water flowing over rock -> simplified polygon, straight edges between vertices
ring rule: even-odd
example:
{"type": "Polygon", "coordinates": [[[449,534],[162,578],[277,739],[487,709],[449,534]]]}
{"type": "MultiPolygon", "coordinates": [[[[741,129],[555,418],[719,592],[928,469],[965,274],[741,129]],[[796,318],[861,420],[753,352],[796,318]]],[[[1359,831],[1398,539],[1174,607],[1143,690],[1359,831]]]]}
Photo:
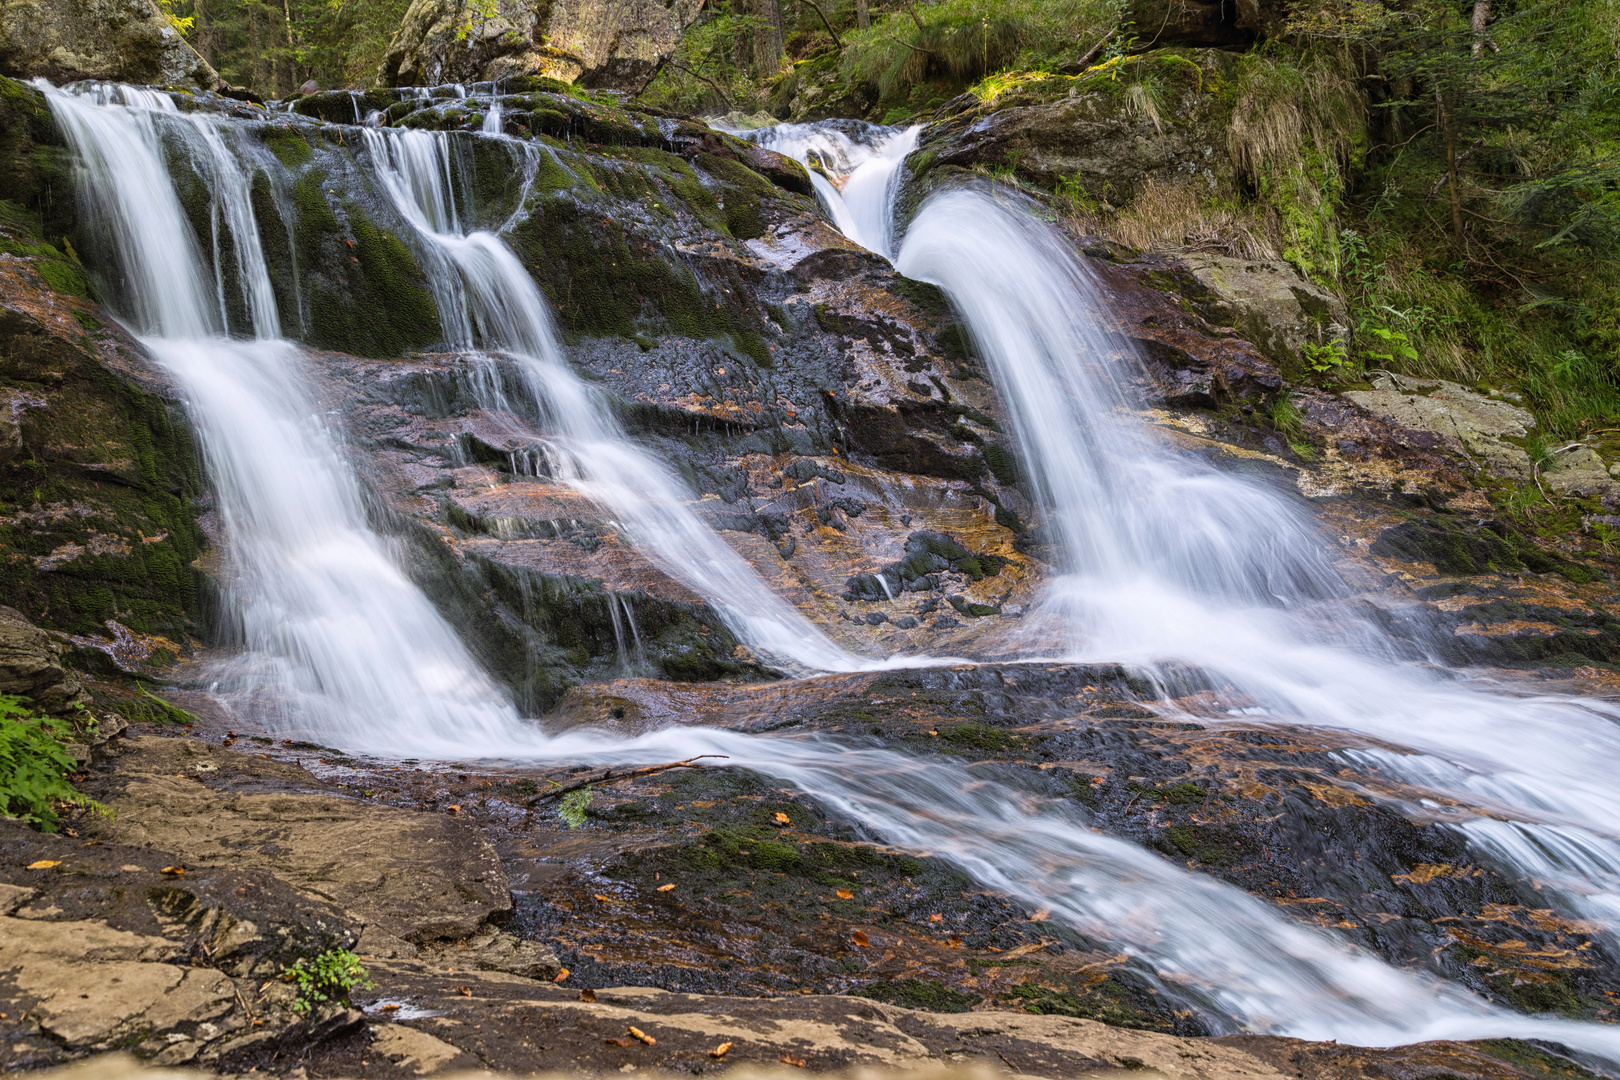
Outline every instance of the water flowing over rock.
{"type": "Polygon", "coordinates": [[[420,86],[502,80],[526,76],[542,76],[593,88],[639,92],[652,79],[702,9],[700,0],[674,0],[671,4],[646,0],[551,0],[534,4],[521,0],[500,0],[485,10],[464,0],[413,0],[384,60],[377,79],[382,86],[420,86]]]}
{"type": "MultiPolygon", "coordinates": [[[[104,751],[85,787],[118,817],[73,820],[110,850],[167,852],[169,878],[257,872],[337,910],[393,997],[450,999],[432,1028],[365,995],[297,1028],[335,1063],[384,1019],[390,1058],[500,1063],[516,1013],[562,1015],[588,1033],[577,1060],[619,1070],[645,1048],[706,1058],[719,1038],[685,992],[816,990],[773,1015],[822,1023],[834,990],[885,1003],[1049,1013],[1023,1036],[998,1017],[966,1029],[874,1008],[858,1035],[954,1054],[981,1038],[1030,1076],[1079,1068],[1085,1016],[1153,1027],[1161,1051],[1192,1033],[1247,1031],[1381,1043],[1508,1035],[1620,1058],[1600,1008],[1616,988],[1606,940],[1619,923],[1612,704],[1550,683],[1437,672],[1443,664],[1620,657],[1611,585],[1532,538],[1482,516],[1467,447],[1378,402],[1286,387],[1280,372],[1333,327],[1333,306],[1273,266],[1129,252],[1067,233],[1025,197],[928,160],[928,133],[854,128],[736,138],[533,78],[522,83],[310,95],[272,113],[121,87],[48,92],[75,181],[75,247],[151,358],[145,377],[182,392],[209,471],[224,646],[178,694],[206,738],[140,738],[104,751]],[[562,808],[546,795],[602,771],[677,760],[691,768],[593,779],[562,808]],[[632,1019],[658,1041],[616,1033],[632,1019]]],[[[233,1067],[277,1051],[224,1019],[152,1035],[233,1067]]],[[[195,898],[186,940],[248,913],[195,898]]],[[[267,943],[206,969],[233,979],[278,953],[267,943]]],[[[44,289],[31,327],[78,320],[44,289]]],[[[867,1059],[829,1035],[816,1065],[867,1059]]],[[[706,1016],[773,1016],[712,998],[706,1016]]],[[[66,841],[28,837],[55,870],[66,841]]]]}
{"type": "Polygon", "coordinates": [[[61,82],[90,79],[169,85],[193,85],[212,90],[222,84],[217,72],[179,34],[153,0],[6,0],[0,7],[0,74],[19,78],[42,77],[61,82]]]}

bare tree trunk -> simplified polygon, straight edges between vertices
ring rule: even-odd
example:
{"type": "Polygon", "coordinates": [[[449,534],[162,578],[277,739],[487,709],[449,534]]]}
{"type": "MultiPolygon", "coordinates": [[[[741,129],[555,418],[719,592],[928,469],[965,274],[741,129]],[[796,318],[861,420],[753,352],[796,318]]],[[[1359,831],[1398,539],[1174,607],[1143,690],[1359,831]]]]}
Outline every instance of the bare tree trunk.
{"type": "Polygon", "coordinates": [[[755,0],[753,13],[767,24],[753,31],[753,70],[758,77],[768,78],[776,74],[783,50],[783,24],[780,0],[755,0]]]}
{"type": "Polygon", "coordinates": [[[1472,16],[1471,25],[1473,40],[1471,53],[1476,56],[1480,54],[1486,43],[1485,29],[1489,18],[1490,0],[1475,0],[1472,16]]]}
{"type": "Polygon", "coordinates": [[[207,0],[195,0],[194,7],[196,38],[196,47],[200,55],[212,66],[217,67],[217,62],[214,33],[208,10],[207,0]]]}
{"type": "Polygon", "coordinates": [[[1437,84],[1435,91],[1437,106],[1437,117],[1445,137],[1447,176],[1452,207],[1453,238],[1457,249],[1460,253],[1463,247],[1464,219],[1460,194],[1455,132],[1441,90],[1437,84]]]}
{"type": "Polygon", "coordinates": [[[286,54],[283,63],[279,65],[278,82],[278,91],[281,96],[286,96],[292,93],[299,83],[296,76],[295,38],[290,0],[283,0],[282,4],[284,20],[286,54]]]}
{"type": "Polygon", "coordinates": [[[864,30],[870,28],[870,21],[869,0],[856,0],[856,11],[857,25],[859,29],[864,30]]]}
{"type": "Polygon", "coordinates": [[[261,92],[273,92],[271,65],[264,52],[264,41],[261,24],[261,12],[259,4],[248,4],[249,42],[252,59],[252,78],[255,89],[261,92]]]}

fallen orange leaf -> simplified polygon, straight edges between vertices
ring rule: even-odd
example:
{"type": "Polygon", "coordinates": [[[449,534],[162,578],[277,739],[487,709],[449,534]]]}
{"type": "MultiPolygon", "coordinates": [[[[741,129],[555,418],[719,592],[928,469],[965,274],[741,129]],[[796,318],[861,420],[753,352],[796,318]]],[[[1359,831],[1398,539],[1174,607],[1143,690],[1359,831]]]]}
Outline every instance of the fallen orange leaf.
{"type": "Polygon", "coordinates": [[[954,936],[947,939],[947,945],[951,948],[962,948],[962,938],[954,936]]]}
{"type": "Polygon", "coordinates": [[[182,866],[167,866],[161,869],[160,873],[167,876],[176,877],[180,877],[184,875],[186,869],[182,866]]]}
{"type": "Polygon", "coordinates": [[[932,922],[937,922],[942,921],[944,915],[936,913],[929,916],[929,920],[932,922]]]}
{"type": "Polygon", "coordinates": [[[721,1044],[709,1051],[709,1056],[719,1058],[725,1056],[733,1046],[732,1042],[728,1041],[721,1044]]]}
{"type": "Polygon", "coordinates": [[[458,813],[461,808],[458,804],[453,804],[447,807],[447,811],[451,813],[458,813]]]}
{"type": "Polygon", "coordinates": [[[388,1012],[398,1011],[401,1007],[398,1003],[388,1003],[381,1006],[381,1011],[388,1012]]]}
{"type": "Polygon", "coordinates": [[[469,986],[459,986],[454,988],[459,995],[466,997],[472,997],[472,991],[469,986]]]}
{"type": "Polygon", "coordinates": [[[845,900],[852,899],[854,895],[852,891],[847,889],[840,889],[836,891],[837,898],[845,900]]]}
{"type": "Polygon", "coordinates": [[[566,980],[570,974],[570,970],[566,968],[562,968],[552,981],[559,983],[566,980]]]}
{"type": "Polygon", "coordinates": [[[587,988],[579,991],[578,1000],[586,1002],[597,1002],[597,996],[594,989],[587,988]]]}
{"type": "Polygon", "coordinates": [[[61,865],[61,860],[39,860],[28,865],[27,869],[31,870],[48,869],[61,865]]]}
{"type": "Polygon", "coordinates": [[[672,890],[676,887],[674,883],[671,883],[660,886],[655,890],[658,892],[667,892],[672,890]]]}
{"type": "Polygon", "coordinates": [[[653,1037],[648,1035],[635,1026],[630,1026],[628,1029],[630,1035],[649,1046],[655,1045],[657,1040],[653,1037]]]}
{"type": "Polygon", "coordinates": [[[854,943],[858,946],[864,947],[870,944],[868,936],[866,933],[860,930],[854,930],[851,936],[854,943]]]}
{"type": "Polygon", "coordinates": [[[610,897],[600,894],[594,894],[594,899],[601,902],[613,902],[610,897]]]}
{"type": "Polygon", "coordinates": [[[791,823],[790,818],[784,813],[779,811],[775,813],[775,820],[778,825],[790,825],[791,823]]]}
{"type": "Polygon", "coordinates": [[[608,1038],[603,1040],[607,1044],[624,1047],[632,1046],[632,1040],[628,1039],[614,1038],[608,1038]]]}
{"type": "Polygon", "coordinates": [[[783,1063],[802,1068],[807,1067],[807,1063],[804,1059],[791,1057],[787,1055],[781,1055],[778,1060],[783,1063]]]}

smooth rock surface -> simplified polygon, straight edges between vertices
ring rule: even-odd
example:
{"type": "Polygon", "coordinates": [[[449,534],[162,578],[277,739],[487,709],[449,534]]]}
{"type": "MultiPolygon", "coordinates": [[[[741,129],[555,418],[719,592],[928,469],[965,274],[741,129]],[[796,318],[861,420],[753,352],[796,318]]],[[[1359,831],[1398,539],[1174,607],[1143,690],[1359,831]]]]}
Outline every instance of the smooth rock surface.
{"type": "MultiPolygon", "coordinates": [[[[287,780],[288,766],[267,767],[254,776],[256,759],[192,740],[144,737],[124,743],[118,765],[122,789],[106,797],[117,818],[94,826],[98,835],[118,843],[149,846],[176,854],[190,866],[265,869],[306,893],[328,901],[401,938],[420,941],[471,935],[492,915],[510,909],[510,889],[496,853],[471,828],[452,817],[371,806],[359,800],[284,791],[252,793],[254,782],[287,780]],[[228,766],[223,782],[215,776],[228,766]]],[[[318,787],[313,777],[303,774],[308,788],[318,787]]]]}

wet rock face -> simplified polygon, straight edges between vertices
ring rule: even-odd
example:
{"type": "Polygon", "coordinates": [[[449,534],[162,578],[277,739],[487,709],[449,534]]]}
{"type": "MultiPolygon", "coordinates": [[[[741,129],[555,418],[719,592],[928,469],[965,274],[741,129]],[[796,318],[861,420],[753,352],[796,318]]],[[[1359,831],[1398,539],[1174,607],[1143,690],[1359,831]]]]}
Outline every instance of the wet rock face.
{"type": "Polygon", "coordinates": [[[0,7],[0,74],[18,78],[44,77],[58,84],[77,80],[96,79],[142,84],[192,85],[211,90],[222,83],[216,72],[175,30],[152,0],[6,0],[0,7]]]}
{"type": "Polygon", "coordinates": [[[669,4],[640,0],[610,3],[605,0],[502,0],[486,11],[460,0],[414,0],[378,72],[380,86],[420,86],[500,80],[524,76],[544,76],[592,88],[640,93],[675,47],[703,5],[695,0],[676,0],[669,4]]]}
{"type": "MultiPolygon", "coordinates": [[[[0,464],[0,601],[47,629],[67,631],[110,650],[118,634],[144,634],[151,651],[175,657],[199,628],[204,584],[191,564],[205,545],[198,522],[202,467],[179,405],[143,362],[138,345],[100,313],[84,268],[65,253],[62,237],[73,232],[71,188],[58,135],[38,91],[0,79],[0,271],[0,410],[8,453],[0,464]],[[109,620],[124,628],[109,633],[109,620]]],[[[87,652],[77,663],[99,662],[96,654],[87,652]]]]}

